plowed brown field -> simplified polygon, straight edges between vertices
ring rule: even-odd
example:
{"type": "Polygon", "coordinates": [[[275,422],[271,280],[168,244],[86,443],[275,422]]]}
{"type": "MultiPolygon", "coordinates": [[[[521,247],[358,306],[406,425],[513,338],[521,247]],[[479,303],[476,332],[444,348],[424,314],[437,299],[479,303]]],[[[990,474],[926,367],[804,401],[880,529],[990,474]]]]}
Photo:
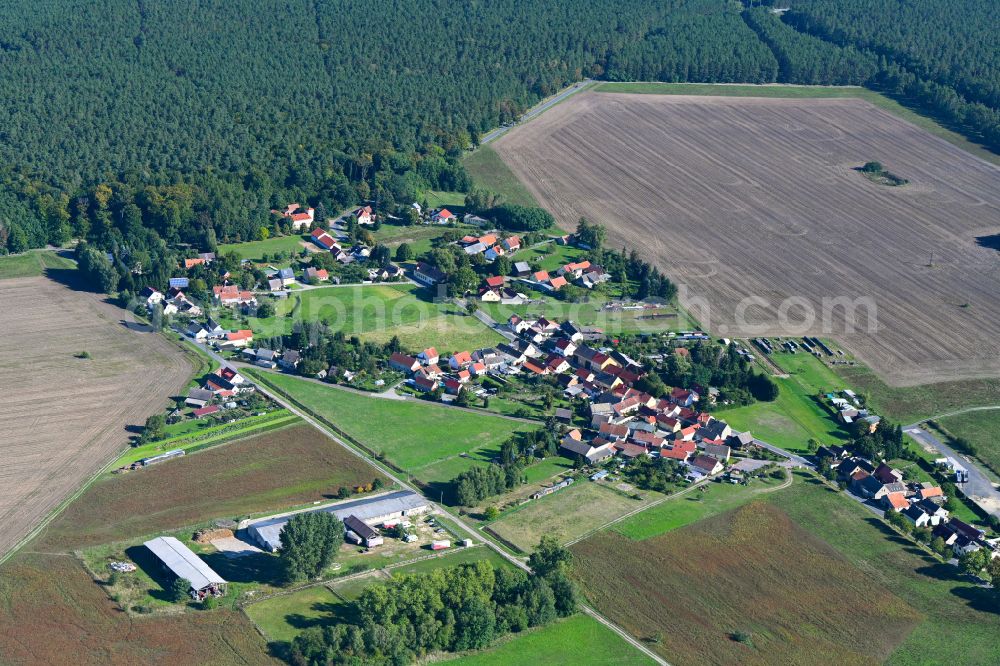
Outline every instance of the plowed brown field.
{"type": "Polygon", "coordinates": [[[634,542],[615,532],[603,532],[572,546],[576,564],[573,571],[594,606],[637,638],[661,637],[650,647],[675,664],[881,664],[923,618],[920,613],[823,542],[791,521],[783,511],[766,503],[754,503],[651,539],[634,542]],[[753,648],[733,639],[734,632],[750,632],[753,648]]]}
{"type": "Polygon", "coordinates": [[[893,385],[911,385],[938,380],[1000,375],[1000,254],[983,240],[1000,231],[1000,169],[860,99],[781,99],[581,93],[501,138],[493,147],[564,229],[573,229],[581,216],[608,226],[610,247],[633,246],[688,289],[681,301],[717,335],[812,334],[836,338],[893,385]],[[858,307],[855,330],[847,330],[842,306],[824,318],[823,299],[873,299],[877,323],[870,331],[867,307],[858,307]],[[903,187],[878,186],[853,169],[872,159],[911,182],[903,187]],[[803,300],[786,311],[785,323],[778,318],[780,304],[796,297],[803,300]],[[808,325],[803,302],[816,316],[808,325]],[[749,306],[739,317],[740,302],[749,306]]]}
{"type": "Polygon", "coordinates": [[[69,555],[19,555],[4,565],[0,577],[0,663],[7,665],[62,664],[86,665],[191,664],[280,664],[267,654],[265,642],[242,613],[229,609],[140,618],[132,618],[120,611],[78,561],[69,555]]]}
{"type": "Polygon", "coordinates": [[[45,516],[105,464],[128,440],[127,424],[142,424],[147,416],[163,408],[168,397],[182,388],[193,371],[192,362],[163,336],[131,330],[122,324],[123,312],[92,294],[73,290],[52,280],[39,277],[0,281],[0,386],[4,395],[0,416],[0,557],[31,531],[45,516]],[[86,350],[92,357],[84,360],[73,355],[86,350]]]}

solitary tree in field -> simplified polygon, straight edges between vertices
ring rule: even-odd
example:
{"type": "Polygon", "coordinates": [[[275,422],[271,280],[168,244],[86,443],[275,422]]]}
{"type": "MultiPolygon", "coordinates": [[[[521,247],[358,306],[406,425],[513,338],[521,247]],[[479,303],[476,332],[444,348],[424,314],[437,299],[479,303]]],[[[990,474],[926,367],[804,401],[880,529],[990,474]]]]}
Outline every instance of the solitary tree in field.
{"type": "Polygon", "coordinates": [[[284,570],[285,579],[289,582],[317,577],[330,565],[337,550],[344,541],[344,524],[332,514],[324,512],[298,514],[292,517],[282,530],[279,537],[281,544],[279,551],[284,570]]]}
{"type": "Polygon", "coordinates": [[[165,416],[162,414],[154,414],[146,419],[142,437],[147,441],[152,441],[162,437],[165,425],[165,416]]]}

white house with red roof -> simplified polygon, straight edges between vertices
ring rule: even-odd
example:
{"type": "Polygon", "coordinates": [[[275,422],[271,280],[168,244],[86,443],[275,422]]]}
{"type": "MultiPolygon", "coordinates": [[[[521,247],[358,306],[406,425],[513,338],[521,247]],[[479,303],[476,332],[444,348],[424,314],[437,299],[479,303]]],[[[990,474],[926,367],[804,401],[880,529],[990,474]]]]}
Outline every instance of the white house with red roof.
{"type": "Polygon", "coordinates": [[[322,248],[329,251],[339,247],[337,241],[330,234],[325,231],[320,229],[317,229],[312,232],[311,237],[312,241],[317,245],[322,248]]]}
{"type": "Polygon", "coordinates": [[[447,224],[451,222],[455,222],[457,219],[455,215],[446,208],[442,208],[431,215],[431,221],[437,224],[447,224]]]}
{"type": "Polygon", "coordinates": [[[449,366],[454,370],[464,369],[472,363],[471,353],[468,351],[462,351],[454,354],[449,360],[449,366]]]}
{"type": "Polygon", "coordinates": [[[439,354],[435,347],[429,347],[418,354],[416,358],[425,364],[430,365],[437,364],[439,360],[439,354]]]}
{"type": "Polygon", "coordinates": [[[284,218],[292,222],[293,228],[297,230],[310,227],[314,221],[315,209],[311,208],[303,208],[297,203],[293,203],[288,205],[284,211],[271,211],[274,213],[279,214],[284,218]]]}
{"type": "Polygon", "coordinates": [[[375,223],[376,217],[370,205],[365,205],[353,211],[352,213],[357,219],[358,224],[365,225],[370,225],[375,223]]]}

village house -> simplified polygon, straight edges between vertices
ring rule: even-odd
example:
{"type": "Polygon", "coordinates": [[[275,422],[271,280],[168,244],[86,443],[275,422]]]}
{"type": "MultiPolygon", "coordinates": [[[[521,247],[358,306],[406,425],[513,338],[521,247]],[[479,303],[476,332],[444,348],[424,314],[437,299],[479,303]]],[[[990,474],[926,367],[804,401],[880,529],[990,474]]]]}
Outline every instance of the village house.
{"type": "Polygon", "coordinates": [[[352,215],[357,219],[357,223],[361,225],[371,225],[375,223],[376,217],[370,205],[365,205],[352,211],[352,215]]]}
{"type": "Polygon", "coordinates": [[[320,229],[315,229],[311,235],[311,239],[316,245],[325,250],[330,251],[339,247],[337,242],[330,234],[325,231],[320,229]]]}
{"type": "Polygon", "coordinates": [[[329,272],[325,269],[319,269],[312,267],[307,267],[304,271],[304,277],[308,283],[313,284],[320,282],[329,281],[329,272]]]}
{"type": "Polygon", "coordinates": [[[468,367],[472,362],[471,352],[467,351],[456,352],[450,359],[448,363],[450,368],[455,371],[468,367]]]}
{"type": "Polygon", "coordinates": [[[164,300],[164,294],[156,289],[146,286],[140,293],[140,298],[144,299],[147,308],[151,308],[154,305],[160,303],[164,300]]]}
{"type": "Polygon", "coordinates": [[[687,463],[695,470],[703,475],[710,476],[717,474],[725,468],[719,460],[707,455],[697,455],[687,463]]]}
{"type": "Polygon", "coordinates": [[[427,393],[434,391],[439,385],[437,381],[425,376],[417,375],[412,380],[413,386],[419,391],[427,393]]]}
{"type": "Polygon", "coordinates": [[[436,224],[447,224],[456,221],[456,216],[446,208],[442,208],[431,215],[431,221],[436,224]]]}
{"type": "Polygon", "coordinates": [[[390,357],[388,363],[389,367],[395,370],[408,374],[417,370],[420,366],[420,362],[414,358],[398,352],[394,352],[390,357]]]}
{"type": "Polygon", "coordinates": [[[287,287],[296,283],[296,279],[292,268],[281,268],[278,272],[278,277],[281,281],[283,287],[287,287]]]}
{"type": "Polygon", "coordinates": [[[315,209],[311,208],[307,208],[303,209],[298,203],[293,203],[288,205],[283,212],[272,210],[272,213],[278,214],[285,219],[289,220],[296,231],[304,228],[308,229],[314,222],[315,209]]]}
{"type": "Polygon", "coordinates": [[[414,270],[414,279],[427,285],[433,285],[445,280],[447,276],[435,266],[422,261],[419,261],[414,270]]]}

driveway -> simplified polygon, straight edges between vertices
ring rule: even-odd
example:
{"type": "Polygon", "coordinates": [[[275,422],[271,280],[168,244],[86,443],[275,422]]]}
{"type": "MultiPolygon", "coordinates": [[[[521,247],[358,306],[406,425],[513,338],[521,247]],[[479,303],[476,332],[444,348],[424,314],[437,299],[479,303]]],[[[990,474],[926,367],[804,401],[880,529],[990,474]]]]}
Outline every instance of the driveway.
{"type": "Polygon", "coordinates": [[[961,463],[968,470],[968,482],[956,484],[961,491],[985,511],[990,514],[1000,516],[1000,493],[982,470],[979,463],[961,454],[943,442],[933,434],[924,430],[917,424],[913,424],[904,428],[904,432],[912,437],[925,447],[937,451],[944,457],[949,457],[961,463]]]}

